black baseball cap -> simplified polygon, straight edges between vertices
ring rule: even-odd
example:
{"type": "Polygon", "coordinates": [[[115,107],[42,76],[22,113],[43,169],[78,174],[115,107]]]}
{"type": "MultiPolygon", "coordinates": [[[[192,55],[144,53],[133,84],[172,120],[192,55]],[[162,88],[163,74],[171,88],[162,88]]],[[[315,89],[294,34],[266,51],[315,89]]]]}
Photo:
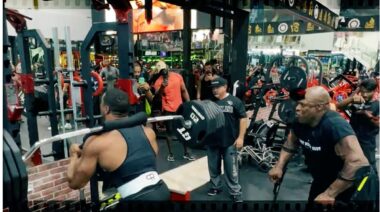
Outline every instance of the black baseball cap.
{"type": "Polygon", "coordinates": [[[221,77],[219,77],[215,78],[215,79],[211,81],[211,85],[210,86],[211,88],[216,87],[218,87],[223,86],[227,84],[227,80],[225,80],[225,79],[221,77]]]}

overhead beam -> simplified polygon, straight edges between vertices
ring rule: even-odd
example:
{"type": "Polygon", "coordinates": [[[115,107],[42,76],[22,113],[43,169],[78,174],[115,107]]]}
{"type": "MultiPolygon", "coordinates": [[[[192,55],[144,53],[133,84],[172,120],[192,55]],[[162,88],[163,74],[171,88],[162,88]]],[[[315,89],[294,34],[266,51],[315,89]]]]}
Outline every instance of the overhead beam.
{"type": "Polygon", "coordinates": [[[225,5],[224,7],[222,2],[215,1],[211,1],[208,3],[200,4],[200,6],[194,3],[196,2],[191,2],[180,0],[161,0],[164,2],[177,5],[186,8],[195,9],[199,11],[218,16],[222,17],[226,17],[232,19],[237,12],[242,11],[241,9],[234,7],[231,5],[225,5]]]}

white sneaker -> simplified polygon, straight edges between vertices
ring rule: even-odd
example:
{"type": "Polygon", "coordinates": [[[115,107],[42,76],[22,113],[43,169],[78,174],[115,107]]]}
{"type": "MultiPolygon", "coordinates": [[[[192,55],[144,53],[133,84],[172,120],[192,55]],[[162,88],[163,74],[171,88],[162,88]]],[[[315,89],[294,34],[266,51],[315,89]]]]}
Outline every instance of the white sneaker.
{"type": "MultiPolygon", "coordinates": [[[[62,128],[62,126],[60,125],[58,125],[58,130],[61,130],[62,128]]],[[[52,128],[51,127],[50,125],[48,128],[48,129],[50,132],[52,128]]]]}
{"type": "Polygon", "coordinates": [[[64,129],[71,130],[72,129],[72,125],[70,123],[66,123],[64,127],[66,128],[64,129]]]}

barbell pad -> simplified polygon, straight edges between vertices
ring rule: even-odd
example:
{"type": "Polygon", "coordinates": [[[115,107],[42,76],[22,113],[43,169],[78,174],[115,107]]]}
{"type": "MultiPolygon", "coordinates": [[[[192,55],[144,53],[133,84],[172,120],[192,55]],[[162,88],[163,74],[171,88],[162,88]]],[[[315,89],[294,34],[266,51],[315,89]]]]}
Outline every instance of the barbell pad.
{"type": "Polygon", "coordinates": [[[18,170],[20,181],[20,198],[24,200],[28,199],[27,198],[28,182],[28,175],[25,164],[22,159],[21,153],[13,138],[7,131],[4,131],[4,132],[3,136],[7,139],[10,149],[13,154],[12,155],[15,163],[18,170]]]}
{"type": "Polygon", "coordinates": [[[90,137],[94,135],[100,135],[106,131],[101,130],[101,131],[90,133],[89,133],[85,135],[84,134],[83,140],[82,138],[83,143],[90,137]]]}
{"type": "Polygon", "coordinates": [[[141,125],[147,122],[147,116],[145,112],[140,112],[130,116],[119,119],[111,121],[105,121],[103,125],[103,132],[106,131],[110,131],[115,129],[119,129],[131,127],[139,125],[141,125]]]}
{"type": "Polygon", "coordinates": [[[126,128],[144,124],[146,123],[148,118],[145,112],[140,112],[131,116],[130,116],[115,120],[109,121],[105,121],[102,125],[103,129],[100,131],[86,134],[83,138],[83,143],[79,146],[82,150],[85,142],[89,137],[95,135],[99,135],[105,132],[111,131],[112,130],[126,128]]]}

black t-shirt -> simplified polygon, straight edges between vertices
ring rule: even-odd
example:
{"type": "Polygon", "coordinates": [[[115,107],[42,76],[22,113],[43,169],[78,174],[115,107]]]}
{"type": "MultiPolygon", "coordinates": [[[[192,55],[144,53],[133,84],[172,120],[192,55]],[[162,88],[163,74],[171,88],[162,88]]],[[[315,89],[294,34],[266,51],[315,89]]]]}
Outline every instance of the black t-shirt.
{"type": "MultiPolygon", "coordinates": [[[[379,132],[379,127],[374,125],[364,114],[353,112],[350,119],[350,123],[356,134],[360,144],[367,147],[371,148],[375,148],[376,146],[376,136],[379,132]]],[[[372,112],[373,116],[378,116],[379,114],[379,101],[373,101],[365,104],[371,109],[368,109],[372,112]]]]}
{"type": "Polygon", "coordinates": [[[219,105],[220,109],[224,112],[225,120],[225,126],[219,129],[214,133],[207,138],[207,145],[212,146],[228,147],[234,143],[237,138],[239,134],[240,119],[246,117],[246,113],[245,108],[241,100],[234,96],[228,94],[228,96],[221,100],[213,98],[214,102],[219,105]]]}
{"type": "Polygon", "coordinates": [[[207,81],[203,78],[202,80],[201,78],[201,85],[200,96],[201,100],[213,100],[211,99],[215,97],[214,96],[212,92],[212,88],[210,88],[211,82],[211,80],[207,81]]]}
{"type": "Polygon", "coordinates": [[[323,116],[319,124],[315,127],[311,127],[297,122],[293,124],[292,129],[303,149],[304,154],[314,180],[316,182],[323,187],[323,190],[327,188],[337,177],[339,172],[343,167],[344,161],[336,155],[334,147],[343,138],[350,135],[355,135],[353,130],[347,121],[340,116],[338,112],[328,111],[323,116]]]}

